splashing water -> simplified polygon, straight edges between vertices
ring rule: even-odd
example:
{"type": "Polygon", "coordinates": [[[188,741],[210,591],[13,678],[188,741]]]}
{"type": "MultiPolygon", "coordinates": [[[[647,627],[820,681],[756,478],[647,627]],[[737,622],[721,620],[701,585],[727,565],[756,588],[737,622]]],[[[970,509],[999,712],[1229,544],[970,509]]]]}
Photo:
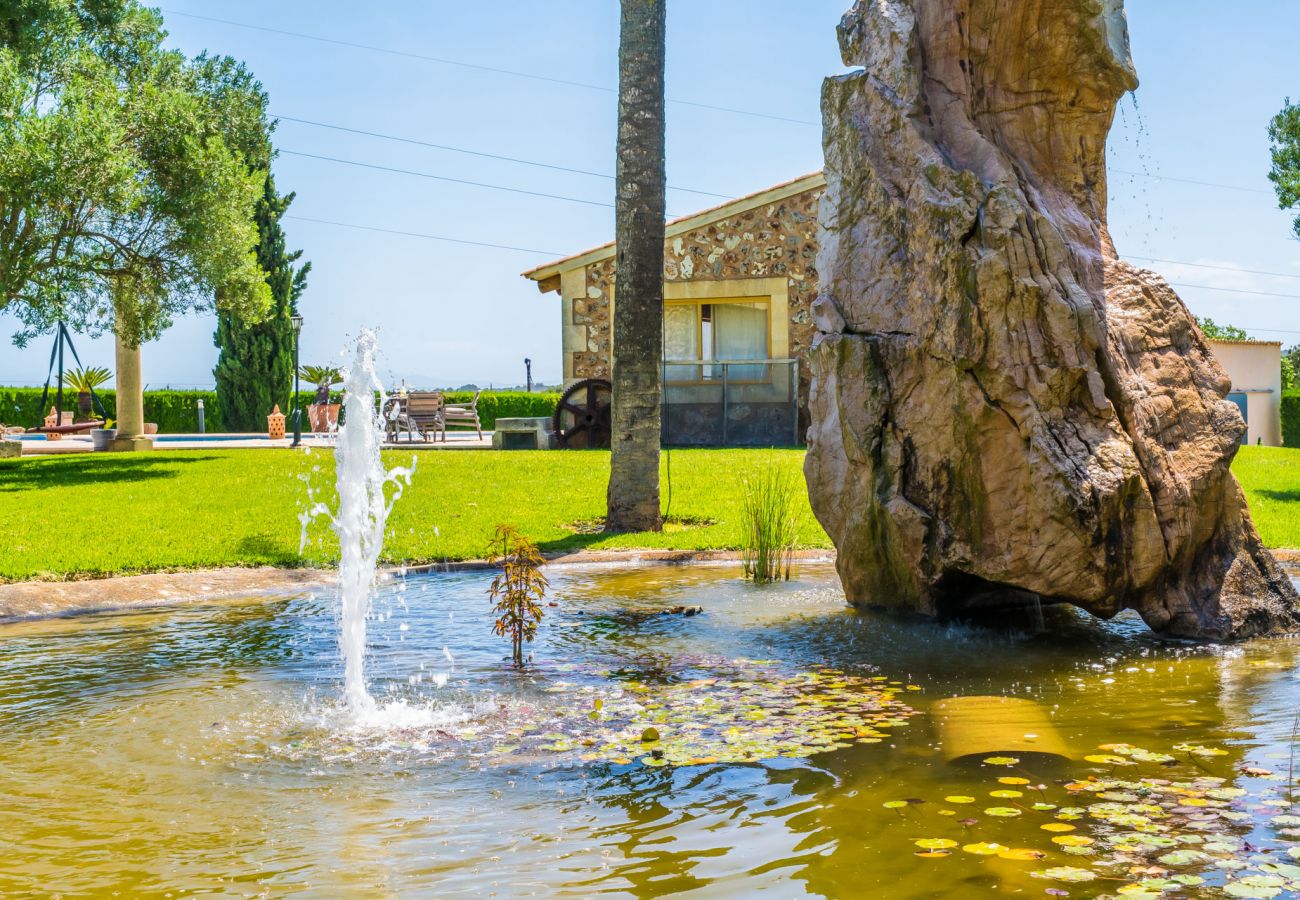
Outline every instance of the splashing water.
{"type": "Polygon", "coordinates": [[[343,369],[344,415],[335,449],[338,508],[332,513],[325,504],[315,503],[301,516],[304,546],[308,522],[320,515],[328,518],[339,541],[340,646],[344,663],[344,701],[353,720],[364,723],[389,718],[368,692],[364,675],[367,624],[377,578],[377,568],[389,514],[410,480],[416,464],[413,456],[411,467],[384,468],[380,453],[385,429],[380,411],[383,406],[383,388],[375,367],[377,340],[373,330],[363,328],[357,340],[353,361],[343,369]],[[393,485],[390,498],[384,495],[389,485],[393,485]]]}

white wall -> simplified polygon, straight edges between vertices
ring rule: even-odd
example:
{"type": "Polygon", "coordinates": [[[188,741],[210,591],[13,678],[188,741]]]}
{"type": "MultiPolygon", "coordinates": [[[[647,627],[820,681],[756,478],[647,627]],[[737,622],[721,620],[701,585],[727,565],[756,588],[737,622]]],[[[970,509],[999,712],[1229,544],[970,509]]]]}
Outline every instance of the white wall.
{"type": "Polygon", "coordinates": [[[1245,393],[1247,398],[1248,441],[1249,445],[1282,446],[1280,413],[1281,391],[1281,344],[1276,342],[1232,341],[1209,340],[1210,348],[1232,381],[1232,391],[1245,393]]]}

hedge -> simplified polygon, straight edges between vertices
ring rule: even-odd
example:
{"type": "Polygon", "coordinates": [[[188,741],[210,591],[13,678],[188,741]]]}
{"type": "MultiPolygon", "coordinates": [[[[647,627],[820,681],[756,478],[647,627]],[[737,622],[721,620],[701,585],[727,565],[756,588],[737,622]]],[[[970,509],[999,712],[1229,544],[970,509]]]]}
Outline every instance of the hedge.
{"type": "Polygon", "coordinates": [[[1287,447],[1300,447],[1300,390],[1284,390],[1281,399],[1281,422],[1283,445],[1287,447]]]}
{"type": "MultiPolygon", "coordinates": [[[[159,433],[193,433],[198,431],[197,400],[203,399],[205,407],[205,427],[207,432],[218,433],[224,430],[219,403],[215,391],[189,390],[158,390],[144,392],[145,420],[159,425],[159,433]]],[[[485,392],[480,395],[478,408],[484,429],[493,429],[498,418],[552,416],[560,395],[553,393],[530,393],[519,391],[485,392]]],[[[45,409],[41,408],[42,388],[0,388],[0,424],[32,428],[40,425],[49,408],[54,405],[55,391],[51,390],[45,409]]],[[[110,418],[116,418],[115,390],[96,390],[110,418]]],[[[448,403],[468,403],[474,396],[470,391],[448,391],[446,395],[448,403]]],[[[64,389],[64,410],[75,409],[76,394],[64,389]]],[[[299,392],[300,402],[305,406],[314,402],[314,390],[299,392]]]]}

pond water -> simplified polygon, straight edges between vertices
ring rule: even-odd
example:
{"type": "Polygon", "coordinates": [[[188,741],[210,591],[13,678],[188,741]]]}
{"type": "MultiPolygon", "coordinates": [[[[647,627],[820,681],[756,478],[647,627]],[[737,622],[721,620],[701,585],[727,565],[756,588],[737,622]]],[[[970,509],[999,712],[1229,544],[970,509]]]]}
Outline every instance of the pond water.
{"type": "Polygon", "coordinates": [[[1300,883],[1300,811],[1287,796],[1300,685],[1294,641],[1262,641],[1226,649],[1159,644],[1133,619],[1102,624],[1070,611],[996,628],[905,622],[847,609],[831,568],[806,564],[791,583],[756,589],[732,567],[561,570],[552,574],[552,600],[524,675],[506,666],[507,644],[491,635],[486,573],[443,574],[387,584],[377,596],[367,676],[397,727],[356,729],[343,716],[333,596],[305,596],[0,625],[0,895],[135,896],[185,895],[355,897],[744,895],[909,898],[985,896],[1295,896],[1300,883]],[[962,695],[1010,695],[1038,702],[1073,758],[1055,763],[1033,755],[947,763],[935,727],[934,704],[962,695]],[[698,615],[655,613],[682,605],[703,607],[698,615]]]}

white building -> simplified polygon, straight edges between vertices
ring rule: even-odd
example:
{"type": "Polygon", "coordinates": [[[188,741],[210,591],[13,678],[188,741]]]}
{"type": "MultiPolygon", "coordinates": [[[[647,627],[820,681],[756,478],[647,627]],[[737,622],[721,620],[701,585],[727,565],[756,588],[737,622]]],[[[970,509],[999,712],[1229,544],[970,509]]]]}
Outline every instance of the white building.
{"type": "Polygon", "coordinates": [[[1227,398],[1237,404],[1248,427],[1248,433],[1243,442],[1251,445],[1282,446],[1281,421],[1281,342],[1208,340],[1210,348],[1232,382],[1232,391],[1227,398]]]}

